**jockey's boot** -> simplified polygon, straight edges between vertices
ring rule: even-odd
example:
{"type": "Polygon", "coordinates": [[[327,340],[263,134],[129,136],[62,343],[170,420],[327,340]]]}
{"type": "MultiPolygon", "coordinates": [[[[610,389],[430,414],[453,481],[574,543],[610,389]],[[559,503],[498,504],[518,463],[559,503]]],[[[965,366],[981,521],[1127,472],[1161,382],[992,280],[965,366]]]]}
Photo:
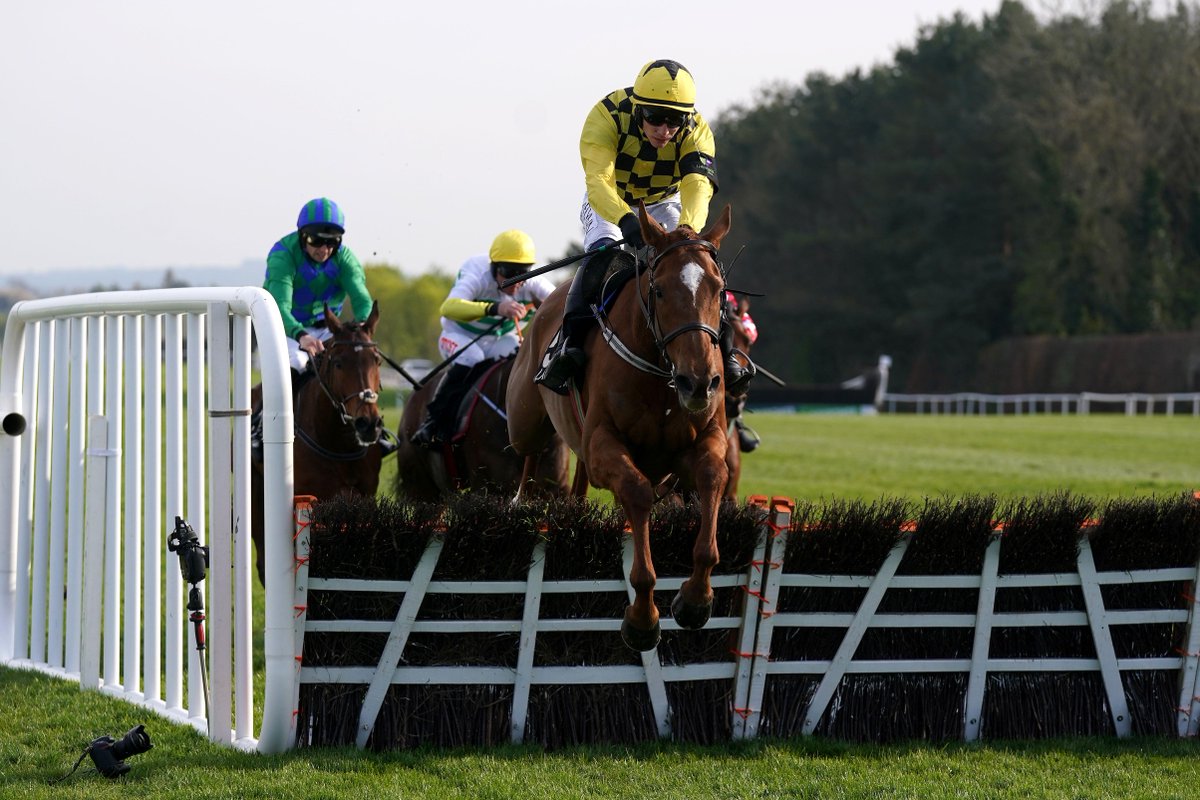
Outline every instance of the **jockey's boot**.
{"type": "Polygon", "coordinates": [[[725,388],[726,392],[733,395],[742,395],[746,393],[750,383],[756,372],[752,362],[748,362],[747,367],[743,367],[734,354],[733,337],[733,330],[722,314],[721,330],[719,336],[719,344],[723,359],[723,365],[725,388]]]}
{"type": "Polygon", "coordinates": [[[744,420],[739,416],[734,422],[739,441],[739,445],[741,452],[746,453],[752,452],[761,444],[761,437],[754,430],[744,423],[744,420]]]}
{"type": "Polygon", "coordinates": [[[453,427],[457,409],[468,387],[466,379],[472,367],[454,363],[449,369],[426,407],[426,414],[422,423],[411,438],[412,443],[421,446],[430,446],[447,442],[453,434],[453,427]]]}
{"type": "Polygon", "coordinates": [[[262,464],[263,458],[263,410],[261,404],[251,410],[250,423],[250,437],[251,457],[254,462],[262,464]]]}
{"type": "MultiPolygon", "coordinates": [[[[598,290],[609,262],[608,258],[598,259],[593,255],[582,261],[572,280],[565,306],[562,324],[559,333],[551,343],[543,357],[542,363],[533,381],[560,395],[566,395],[572,382],[580,375],[586,362],[586,355],[583,348],[584,339],[594,320],[590,307],[591,299],[598,290]]],[[[608,246],[614,242],[606,237],[595,243],[593,249],[608,246]]]]}
{"type": "Polygon", "coordinates": [[[381,433],[377,443],[381,450],[381,457],[385,457],[396,451],[399,447],[399,443],[391,432],[384,430],[381,433]]]}

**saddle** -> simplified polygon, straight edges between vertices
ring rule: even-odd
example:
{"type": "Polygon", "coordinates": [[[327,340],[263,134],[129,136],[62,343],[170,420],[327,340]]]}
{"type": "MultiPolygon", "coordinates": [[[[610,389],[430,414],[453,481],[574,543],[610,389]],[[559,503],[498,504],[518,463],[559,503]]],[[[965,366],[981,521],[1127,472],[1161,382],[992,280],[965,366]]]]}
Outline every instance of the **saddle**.
{"type": "Polygon", "coordinates": [[[491,376],[507,362],[510,358],[486,360],[473,366],[465,379],[468,387],[455,412],[454,432],[447,443],[442,444],[440,448],[449,482],[457,491],[466,488],[467,482],[464,476],[467,470],[463,460],[463,441],[471,424],[473,417],[481,403],[492,406],[494,411],[503,417],[505,412],[484,394],[483,390],[491,376]]]}

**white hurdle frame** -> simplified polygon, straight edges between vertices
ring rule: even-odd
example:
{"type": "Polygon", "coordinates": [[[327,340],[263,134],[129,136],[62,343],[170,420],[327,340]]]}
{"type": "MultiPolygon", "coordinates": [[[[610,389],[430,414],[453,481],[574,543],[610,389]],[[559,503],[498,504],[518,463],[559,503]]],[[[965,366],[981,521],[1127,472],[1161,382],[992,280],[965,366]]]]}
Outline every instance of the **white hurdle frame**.
{"type": "Polygon", "coordinates": [[[962,724],[962,739],[975,742],[985,733],[984,702],[988,673],[1017,672],[1097,672],[1101,676],[1115,736],[1126,737],[1133,733],[1121,672],[1137,670],[1177,670],[1179,675],[1179,703],[1175,710],[1179,737],[1196,737],[1200,721],[1200,601],[1196,596],[1200,580],[1200,563],[1193,567],[1097,572],[1087,538],[1080,537],[1076,572],[1020,575],[997,575],[1002,531],[997,527],[986,550],[981,575],[894,575],[914,532],[907,530],[876,573],[867,575],[834,575],[783,571],[788,535],[786,527],[772,540],[762,604],[776,613],[767,612],[759,623],[744,738],[758,735],[766,684],[772,675],[820,675],[818,686],[805,711],[801,734],[812,735],[831,708],[831,701],[843,679],[849,674],[966,673],[968,677],[962,724]],[[974,636],[970,659],[856,660],[853,655],[867,629],[882,627],[973,628],[974,636]],[[993,628],[1038,626],[1089,626],[1098,656],[1094,658],[995,658],[988,652],[993,628]],[[1186,625],[1184,649],[1176,656],[1152,658],[1117,658],[1110,633],[1112,624],[1179,623],[1186,625]],[[978,589],[979,596],[976,613],[878,613],[879,601],[888,588],[907,589],[945,588],[978,589]],[[1100,587],[1107,585],[1186,581],[1192,588],[1186,609],[1114,610],[1105,608],[1100,587]],[[784,661],[771,658],[770,647],[774,630],[792,627],[825,627],[846,631],[835,657],[829,660],[784,661]],[[993,605],[998,588],[1077,585],[1084,596],[1084,611],[998,612],[993,605]],[[856,612],[778,612],[776,608],[782,587],[858,588],[867,590],[856,612]]]}
{"type": "Polygon", "coordinates": [[[272,297],[258,287],[217,287],[95,293],[16,303],[9,313],[0,368],[0,488],[0,544],[0,664],[44,672],[134,703],[207,734],[214,741],[264,752],[281,752],[294,744],[293,495],[291,383],[281,319],[272,297]],[[252,329],[257,338],[264,407],[265,543],[269,568],[265,632],[266,686],[260,731],[253,731],[251,587],[249,419],[252,329]],[[182,575],[165,545],[176,516],[185,518],[211,552],[206,594],[210,710],[206,713],[182,575]]]}
{"type": "MultiPolygon", "coordinates": [[[[539,685],[645,684],[659,737],[671,734],[667,684],[673,681],[732,680],[731,724],[740,733],[745,719],[736,703],[747,696],[750,681],[749,654],[739,653],[730,661],[664,666],[656,649],[641,654],[641,665],[535,666],[534,655],[537,635],[542,632],[606,631],[617,637],[623,620],[619,618],[552,619],[539,616],[542,596],[555,593],[622,592],[633,598],[627,579],[543,580],[544,544],[534,546],[526,579],[463,582],[431,580],[442,551],[442,535],[433,535],[409,579],[398,580],[314,578],[308,575],[310,507],[302,498],[297,498],[296,558],[298,574],[296,599],[298,648],[305,632],[341,632],[388,633],[388,639],[377,666],[299,666],[299,684],[357,684],[367,686],[356,731],[356,747],[366,748],[390,686],[431,684],[466,685],[513,685],[510,740],[516,744],[525,741],[531,686],[539,685]],[[434,633],[518,632],[520,641],[516,668],[497,666],[406,666],[399,663],[409,637],[413,632],[434,633]],[[518,594],[524,596],[524,611],[521,620],[420,620],[417,615],[426,597],[435,594],[518,594]],[[394,620],[307,620],[309,590],[399,593],[405,594],[394,620]]],[[[705,628],[736,630],[739,643],[752,643],[760,612],[757,593],[762,580],[769,525],[764,499],[757,497],[755,503],[764,513],[750,567],[741,574],[716,574],[710,579],[714,588],[736,587],[748,591],[741,613],[711,618],[705,628]]],[[[656,590],[678,590],[687,576],[659,576],[656,590]]],[[[633,556],[632,536],[625,534],[622,553],[624,574],[628,575],[633,556]]],[[[662,618],[663,631],[680,630],[674,619],[662,618]]]]}

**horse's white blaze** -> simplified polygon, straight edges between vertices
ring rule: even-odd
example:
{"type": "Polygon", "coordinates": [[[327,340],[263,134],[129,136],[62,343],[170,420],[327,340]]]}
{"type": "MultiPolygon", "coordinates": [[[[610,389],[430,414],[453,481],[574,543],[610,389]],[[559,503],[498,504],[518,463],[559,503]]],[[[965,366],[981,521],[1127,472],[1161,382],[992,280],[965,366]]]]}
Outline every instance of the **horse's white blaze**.
{"type": "Polygon", "coordinates": [[[681,273],[681,281],[692,293],[694,306],[696,303],[696,294],[703,278],[705,275],[705,271],[700,265],[692,261],[683,266],[681,273]]]}

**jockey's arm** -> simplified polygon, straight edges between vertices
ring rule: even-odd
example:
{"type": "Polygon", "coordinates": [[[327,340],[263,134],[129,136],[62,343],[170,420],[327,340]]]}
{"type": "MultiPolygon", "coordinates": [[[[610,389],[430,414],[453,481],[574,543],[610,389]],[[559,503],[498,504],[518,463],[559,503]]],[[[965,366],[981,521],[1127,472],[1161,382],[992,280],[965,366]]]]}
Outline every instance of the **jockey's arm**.
{"type": "Polygon", "coordinates": [[[702,231],[707,219],[710,201],[714,193],[712,184],[707,177],[693,173],[683,176],[680,187],[680,195],[681,211],[679,225],[686,225],[696,232],[702,231]]]}
{"type": "Polygon", "coordinates": [[[448,297],[443,303],[440,309],[441,316],[460,322],[470,322],[486,317],[506,317],[510,319],[516,319],[525,314],[525,305],[519,301],[506,297],[494,302],[467,300],[462,298],[448,297]]]}
{"type": "Polygon", "coordinates": [[[373,306],[373,302],[366,286],[365,272],[361,264],[353,252],[343,245],[334,256],[339,266],[339,279],[353,310],[355,321],[364,321],[369,316],[373,306]]]}
{"type": "Polygon", "coordinates": [[[439,310],[441,316],[460,322],[471,322],[488,315],[491,303],[486,301],[477,301],[454,297],[448,297],[443,303],[439,310]]]}
{"type": "Polygon", "coordinates": [[[711,130],[701,115],[695,114],[695,126],[683,142],[680,152],[680,166],[682,174],[679,191],[681,207],[680,225],[686,225],[698,232],[702,231],[707,220],[710,202],[717,189],[717,180],[715,162],[715,141],[711,130]]]}
{"type": "Polygon", "coordinates": [[[292,315],[295,268],[288,252],[277,245],[268,256],[265,288],[275,301],[280,313],[286,336],[293,339],[304,330],[304,326],[292,315]]]}
{"type": "Polygon", "coordinates": [[[614,225],[631,210],[617,192],[615,164],[618,142],[618,133],[614,122],[602,105],[598,104],[589,114],[585,121],[580,140],[580,154],[584,173],[588,202],[598,215],[614,225]]]}

